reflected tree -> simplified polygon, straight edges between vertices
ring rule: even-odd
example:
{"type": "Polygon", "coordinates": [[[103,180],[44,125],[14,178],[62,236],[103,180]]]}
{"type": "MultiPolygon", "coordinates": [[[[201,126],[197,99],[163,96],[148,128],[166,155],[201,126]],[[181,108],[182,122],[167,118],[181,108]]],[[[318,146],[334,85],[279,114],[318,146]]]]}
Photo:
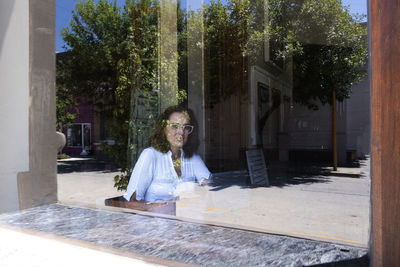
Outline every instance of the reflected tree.
{"type": "MultiPolygon", "coordinates": [[[[147,140],[141,140],[140,148],[138,144],[140,133],[151,128],[157,114],[149,113],[144,127],[142,121],[136,120],[135,97],[139,91],[148,92],[153,92],[157,95],[158,87],[158,1],[144,0],[127,0],[123,8],[118,7],[116,2],[87,0],[78,2],[75,7],[69,27],[62,30],[61,36],[67,45],[68,55],[58,67],[58,77],[57,84],[68,90],[69,94],[84,102],[95,105],[97,111],[105,111],[112,115],[106,126],[110,133],[110,137],[115,140],[115,145],[111,146],[104,144],[103,148],[106,153],[112,157],[121,168],[121,175],[115,176],[115,186],[119,189],[125,189],[128,182],[132,166],[147,140]]],[[[149,105],[155,102],[143,102],[149,105]]]]}
{"type": "Polygon", "coordinates": [[[358,15],[350,15],[348,7],[342,6],[341,0],[328,0],[324,1],[310,0],[288,1],[289,5],[285,4],[282,8],[272,8],[271,13],[270,35],[275,42],[282,42],[284,48],[278,51],[277,56],[284,60],[291,58],[293,62],[293,100],[315,110],[318,109],[317,101],[324,105],[328,103],[332,106],[332,129],[333,167],[337,170],[336,137],[336,101],[341,102],[350,97],[352,85],[362,80],[368,73],[361,68],[366,64],[367,56],[367,33],[366,24],[361,22],[366,16],[358,15]]]}
{"type": "MultiPolygon", "coordinates": [[[[61,34],[67,46],[68,55],[58,67],[58,75],[57,86],[66,90],[73,99],[80,100],[76,105],[83,102],[94,105],[98,111],[107,112],[110,118],[105,126],[108,130],[111,138],[115,141],[114,145],[103,144],[102,148],[121,168],[121,174],[115,177],[115,187],[123,191],[127,186],[132,168],[141,152],[148,144],[150,133],[160,110],[160,70],[168,74],[177,62],[173,62],[165,56],[160,56],[160,35],[165,34],[160,28],[160,0],[126,0],[122,8],[114,2],[103,0],[84,0],[76,4],[69,27],[63,29],[61,34]]],[[[177,75],[176,70],[173,75],[165,76],[163,81],[164,87],[176,93],[169,98],[176,98],[175,103],[184,101],[186,97],[185,90],[178,90],[177,82],[171,82],[177,75]]],[[[171,17],[171,12],[178,18],[179,36],[179,46],[185,41],[184,26],[185,14],[178,3],[178,17],[171,7],[163,9],[165,17],[171,17]]],[[[180,63],[185,56],[185,49],[181,49],[179,53],[180,63]]],[[[184,65],[180,64],[180,69],[184,69],[184,65]]]]}
{"type": "Polygon", "coordinates": [[[73,12],[69,27],[62,30],[61,35],[66,44],[67,55],[57,67],[57,87],[65,88],[70,96],[77,101],[76,105],[84,103],[94,105],[97,111],[110,113],[111,120],[107,121],[110,135],[116,142],[116,146],[109,149],[105,148],[120,166],[126,166],[126,153],[121,153],[121,147],[127,144],[127,134],[128,126],[126,122],[129,118],[129,104],[123,97],[119,97],[117,90],[123,71],[119,63],[128,57],[127,40],[129,32],[128,28],[129,24],[125,12],[119,8],[116,4],[101,0],[96,3],[92,0],[77,2],[73,12]]]}
{"type": "MultiPolygon", "coordinates": [[[[241,1],[229,0],[224,2],[217,0],[204,7],[205,38],[206,60],[209,69],[207,78],[210,90],[209,94],[211,106],[238,91],[247,89],[247,65],[265,64],[259,60],[267,40],[270,49],[273,65],[282,67],[270,70],[275,74],[286,70],[289,64],[291,65],[293,94],[293,101],[304,105],[314,110],[319,109],[316,100],[323,104],[330,104],[334,101],[332,97],[334,91],[338,102],[350,97],[352,83],[360,82],[367,73],[360,69],[366,64],[367,54],[366,27],[361,23],[365,16],[360,15],[350,15],[348,7],[342,6],[341,0],[255,0],[241,1]]],[[[283,100],[274,97],[273,103],[267,111],[259,116],[259,134],[261,134],[269,117],[281,104],[283,100]]]]}

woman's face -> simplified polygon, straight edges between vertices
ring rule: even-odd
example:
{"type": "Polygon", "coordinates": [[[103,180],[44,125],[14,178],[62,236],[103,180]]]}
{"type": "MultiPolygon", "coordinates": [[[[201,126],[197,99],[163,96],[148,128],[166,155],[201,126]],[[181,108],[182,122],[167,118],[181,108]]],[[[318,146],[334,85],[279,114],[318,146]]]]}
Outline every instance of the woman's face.
{"type": "Polygon", "coordinates": [[[165,129],[166,136],[172,150],[175,149],[180,149],[186,144],[188,137],[189,134],[183,130],[183,126],[189,124],[189,119],[188,115],[185,114],[180,112],[175,112],[170,115],[169,119],[168,124],[165,129]]]}

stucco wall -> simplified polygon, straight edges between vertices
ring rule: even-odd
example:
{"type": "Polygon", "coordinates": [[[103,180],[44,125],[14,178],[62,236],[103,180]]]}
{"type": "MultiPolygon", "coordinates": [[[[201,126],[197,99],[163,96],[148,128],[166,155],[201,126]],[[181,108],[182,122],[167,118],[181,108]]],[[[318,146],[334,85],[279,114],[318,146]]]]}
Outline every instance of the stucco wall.
{"type": "Polygon", "coordinates": [[[0,3],[0,90],[1,94],[0,101],[0,123],[1,127],[0,134],[0,212],[15,210],[19,208],[18,196],[17,175],[18,172],[27,171],[29,167],[29,68],[29,1],[23,0],[2,0],[0,3]]]}

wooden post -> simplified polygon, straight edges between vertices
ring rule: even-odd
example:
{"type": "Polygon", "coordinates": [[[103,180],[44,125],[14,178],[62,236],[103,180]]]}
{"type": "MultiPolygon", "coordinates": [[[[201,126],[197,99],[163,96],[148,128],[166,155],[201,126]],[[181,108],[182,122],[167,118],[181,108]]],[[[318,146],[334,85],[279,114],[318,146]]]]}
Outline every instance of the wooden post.
{"type": "Polygon", "coordinates": [[[372,238],[371,249],[372,265],[376,267],[381,266],[400,266],[400,48],[400,6],[398,0],[370,0],[370,46],[371,58],[370,69],[371,73],[372,129],[371,151],[372,155],[372,193],[372,238]]]}
{"type": "Polygon", "coordinates": [[[336,171],[337,171],[338,164],[337,157],[337,151],[336,128],[336,94],[334,90],[332,92],[332,106],[331,104],[332,112],[332,139],[333,165],[333,170],[336,171]]]}

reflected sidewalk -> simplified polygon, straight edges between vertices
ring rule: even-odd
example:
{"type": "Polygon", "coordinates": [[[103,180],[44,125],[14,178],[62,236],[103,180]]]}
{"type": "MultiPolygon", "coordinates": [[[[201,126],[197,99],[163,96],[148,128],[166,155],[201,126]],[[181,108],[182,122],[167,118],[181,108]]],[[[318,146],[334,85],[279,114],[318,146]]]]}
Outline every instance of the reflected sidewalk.
{"type": "MultiPolygon", "coordinates": [[[[342,176],[331,173],[327,175],[325,171],[315,173],[298,170],[309,170],[310,165],[269,165],[270,187],[253,187],[246,185],[246,172],[229,172],[222,175],[209,186],[205,187],[196,187],[194,191],[182,195],[177,204],[177,216],[182,219],[194,220],[205,223],[225,225],[259,231],[279,233],[307,238],[366,247],[369,239],[369,213],[370,193],[369,164],[368,161],[357,167],[338,169],[342,176]],[[360,173],[360,177],[344,176],[351,172],[360,173]]],[[[124,192],[117,191],[113,186],[113,177],[119,173],[108,170],[79,171],[79,167],[77,171],[60,173],[58,177],[60,203],[99,208],[104,207],[104,199],[119,196],[124,192]]]]}

